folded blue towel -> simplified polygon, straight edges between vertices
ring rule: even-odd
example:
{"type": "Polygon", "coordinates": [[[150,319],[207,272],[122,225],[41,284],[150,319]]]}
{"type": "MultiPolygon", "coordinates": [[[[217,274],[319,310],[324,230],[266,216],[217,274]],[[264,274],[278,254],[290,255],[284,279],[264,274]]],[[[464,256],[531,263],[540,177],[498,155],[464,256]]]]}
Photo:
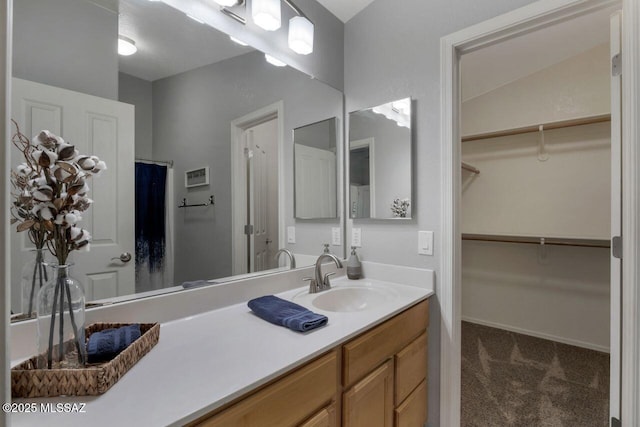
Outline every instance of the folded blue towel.
{"type": "Polygon", "coordinates": [[[107,329],[90,335],[87,346],[88,363],[96,363],[111,360],[132,343],[141,336],[140,326],[138,323],[118,328],[107,329]]]}
{"type": "Polygon", "coordinates": [[[271,295],[265,296],[250,300],[248,303],[249,308],[259,317],[269,322],[277,325],[284,326],[295,331],[304,332],[326,325],[329,319],[326,316],[314,313],[304,307],[271,295]]]}

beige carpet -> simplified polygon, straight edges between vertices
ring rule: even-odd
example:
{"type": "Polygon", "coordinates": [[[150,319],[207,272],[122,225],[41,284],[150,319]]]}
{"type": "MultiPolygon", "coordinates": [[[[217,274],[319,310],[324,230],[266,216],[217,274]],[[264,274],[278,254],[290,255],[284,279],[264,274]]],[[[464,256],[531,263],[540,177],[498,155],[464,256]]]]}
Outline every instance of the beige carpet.
{"type": "Polygon", "coordinates": [[[609,363],[608,354],[475,324],[462,322],[462,427],[508,426],[529,427],[539,426],[550,427],[608,427],[609,363]]]}

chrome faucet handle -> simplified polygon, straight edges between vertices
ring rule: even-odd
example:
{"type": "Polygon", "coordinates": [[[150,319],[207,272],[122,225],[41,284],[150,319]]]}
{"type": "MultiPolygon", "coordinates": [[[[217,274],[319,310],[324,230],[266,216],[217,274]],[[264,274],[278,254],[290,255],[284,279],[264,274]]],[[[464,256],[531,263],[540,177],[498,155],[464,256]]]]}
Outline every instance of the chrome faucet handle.
{"type": "Polygon", "coordinates": [[[319,291],[319,287],[317,282],[314,278],[308,277],[303,277],[302,281],[309,281],[309,285],[310,285],[309,289],[309,293],[318,293],[319,291]]]}
{"type": "Polygon", "coordinates": [[[330,276],[336,275],[335,274],[335,272],[329,272],[331,273],[326,273],[324,276],[322,285],[322,289],[330,289],[331,287],[330,280],[330,276]]]}

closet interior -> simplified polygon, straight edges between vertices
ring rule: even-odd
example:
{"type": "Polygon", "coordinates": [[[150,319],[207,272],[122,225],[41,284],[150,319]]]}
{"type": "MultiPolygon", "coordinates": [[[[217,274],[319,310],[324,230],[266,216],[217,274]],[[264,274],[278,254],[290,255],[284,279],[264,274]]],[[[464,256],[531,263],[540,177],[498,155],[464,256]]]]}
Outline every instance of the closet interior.
{"type": "Polygon", "coordinates": [[[464,55],[461,62],[462,107],[461,132],[462,332],[462,425],[608,425],[610,320],[611,150],[611,113],[610,16],[613,10],[602,10],[464,55]]]}

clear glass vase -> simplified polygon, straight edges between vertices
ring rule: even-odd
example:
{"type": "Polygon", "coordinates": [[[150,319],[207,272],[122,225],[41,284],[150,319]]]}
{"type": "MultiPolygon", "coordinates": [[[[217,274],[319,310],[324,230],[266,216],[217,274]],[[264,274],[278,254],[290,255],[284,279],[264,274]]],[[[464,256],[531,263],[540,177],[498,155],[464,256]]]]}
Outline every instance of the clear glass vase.
{"type": "Polygon", "coordinates": [[[85,331],[85,296],[83,286],[70,275],[70,264],[52,264],[52,277],[39,292],[37,303],[37,329],[39,357],[38,364],[39,369],[79,368],[84,366],[86,362],[85,331]]]}
{"type": "Polygon", "coordinates": [[[51,269],[45,259],[45,250],[41,248],[39,249],[34,249],[31,260],[24,264],[21,275],[22,297],[22,311],[23,315],[29,318],[34,317],[36,313],[36,300],[39,291],[48,281],[51,276],[51,269]]]}

